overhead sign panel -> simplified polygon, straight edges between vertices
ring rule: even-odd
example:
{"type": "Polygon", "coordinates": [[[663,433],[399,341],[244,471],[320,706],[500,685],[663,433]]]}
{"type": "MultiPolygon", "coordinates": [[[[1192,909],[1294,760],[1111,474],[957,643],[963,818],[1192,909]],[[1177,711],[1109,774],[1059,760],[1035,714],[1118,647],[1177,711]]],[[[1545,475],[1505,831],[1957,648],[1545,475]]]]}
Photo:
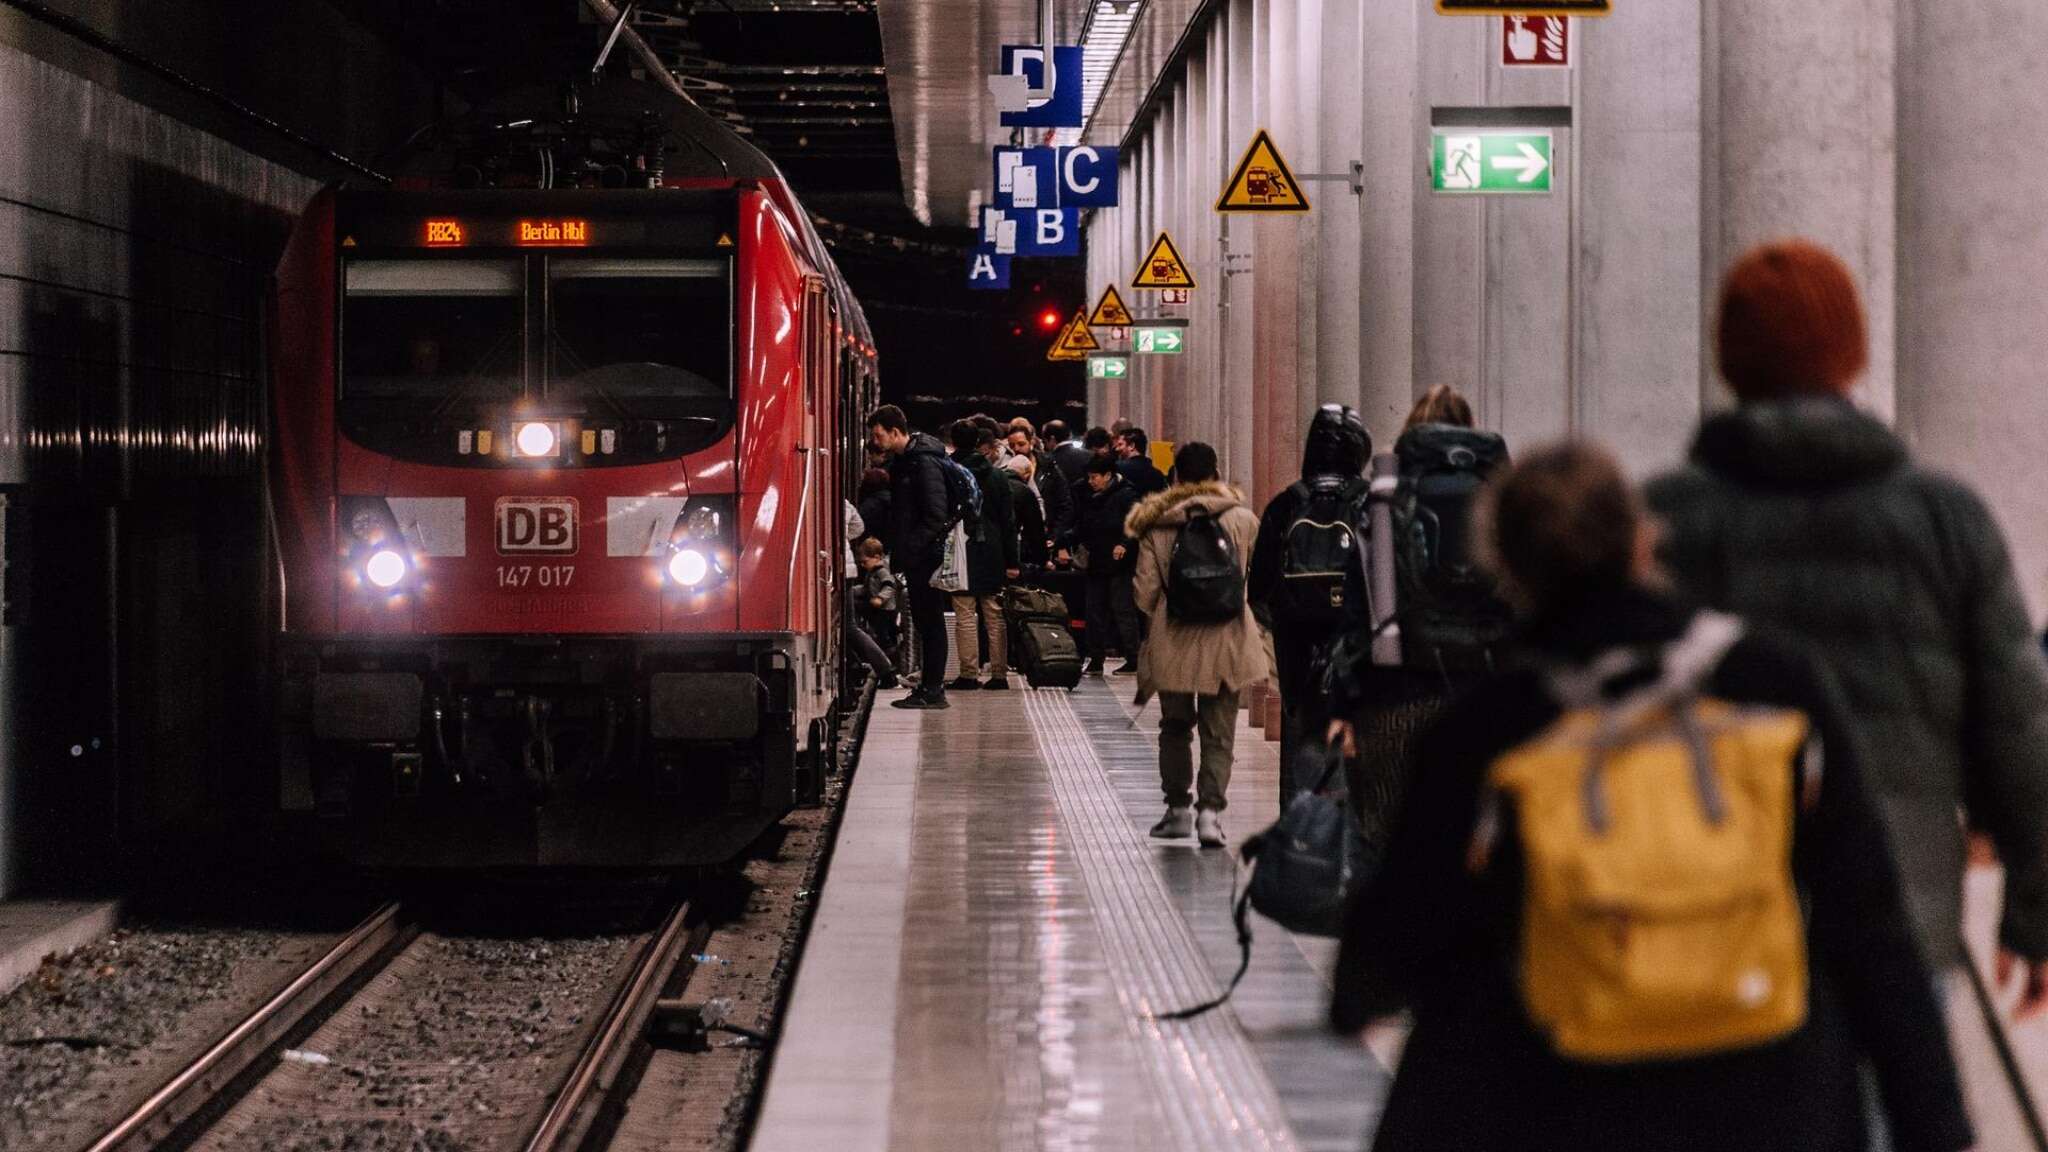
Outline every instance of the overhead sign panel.
{"type": "Polygon", "coordinates": [[[1133,323],[1131,315],[1114,284],[1107,285],[1102,296],[1089,317],[1088,323],[1092,326],[1117,327],[1126,327],[1133,323]]]}
{"type": "Polygon", "coordinates": [[[1045,147],[1023,148],[997,147],[993,154],[996,186],[995,205],[1000,208],[1088,208],[1116,206],[1118,202],[1119,149],[1087,147],[1045,147]]]}
{"type": "Polygon", "coordinates": [[[1260,128],[1235,168],[1216,204],[1216,211],[1223,213],[1240,212],[1310,212],[1310,203],[1266,130],[1260,128]]]}
{"type": "Polygon", "coordinates": [[[1126,355],[1118,353],[1098,353],[1088,356],[1089,369],[1088,374],[1091,379],[1106,380],[1122,380],[1129,376],[1129,360],[1126,355]]]}
{"type": "Polygon", "coordinates": [[[1495,0],[1437,0],[1437,12],[1446,15],[1465,15],[1488,16],[1523,15],[1606,16],[1612,11],[1611,0],[1512,0],[1506,3],[1495,0]]]}
{"type": "Polygon", "coordinates": [[[1132,287],[1143,289],[1194,288],[1195,282],[1189,270],[1166,232],[1161,231],[1132,281],[1132,287]]]}
{"type": "Polygon", "coordinates": [[[1543,194],[1552,191],[1552,135],[1546,131],[1489,130],[1483,131],[1437,128],[1433,133],[1431,169],[1433,191],[1451,194],[1543,194]]]}
{"type": "Polygon", "coordinates": [[[988,249],[978,248],[971,253],[968,280],[968,288],[982,290],[1005,290],[1010,287],[1011,267],[1011,257],[998,254],[988,249]]]}
{"type": "MultiPolygon", "coordinates": [[[[1083,127],[1082,91],[1083,71],[1083,52],[1079,46],[1057,46],[1053,49],[1054,83],[1049,97],[1030,100],[1023,111],[1001,112],[999,122],[1005,128],[1059,127],[1083,127]]],[[[1045,48],[1037,45],[1006,45],[1001,48],[1000,70],[1003,74],[1023,77],[1030,89],[1044,88],[1045,48]]]]}
{"type": "Polygon", "coordinates": [[[1044,208],[1009,210],[983,207],[980,246],[993,250],[996,254],[1030,257],[1058,257],[1079,255],[1081,234],[1079,223],[1079,209],[1044,208]]]}

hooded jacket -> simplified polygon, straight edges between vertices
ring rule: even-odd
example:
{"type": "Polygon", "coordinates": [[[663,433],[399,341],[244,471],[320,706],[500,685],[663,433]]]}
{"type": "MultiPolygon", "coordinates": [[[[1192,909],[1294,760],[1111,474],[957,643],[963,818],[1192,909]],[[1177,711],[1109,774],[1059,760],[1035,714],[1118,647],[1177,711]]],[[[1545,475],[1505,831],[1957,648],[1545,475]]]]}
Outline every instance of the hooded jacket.
{"type": "Polygon", "coordinates": [[[1981,501],[1961,483],[1916,467],[1891,431],[1837,399],[1752,404],[1708,420],[1699,431],[1688,468],[1653,483],[1649,501],[1668,524],[1664,559],[1684,590],[1700,601],[1804,638],[1845,694],[1871,788],[1886,818],[1914,924],[1929,962],[1940,968],[1963,960],[1959,938],[1965,846],[1958,808],[1992,834],[2008,872],[2001,943],[2029,958],[2048,958],[2048,671],[2026,615],[2001,533],[1981,501]]]}
{"type": "MultiPolygon", "coordinates": [[[[1276,671],[1282,696],[1292,708],[1307,700],[1313,686],[1310,682],[1317,652],[1334,639],[1327,628],[1313,635],[1274,619],[1269,606],[1281,583],[1288,533],[1300,514],[1310,487],[1320,481],[1343,480],[1357,517],[1353,528],[1359,542],[1370,547],[1367,498],[1370,486],[1363,474],[1372,446],[1362,429],[1352,432],[1319,411],[1305,445],[1301,483],[1284,488],[1273,497],[1262,514],[1250,562],[1247,593],[1256,613],[1272,633],[1276,652],[1276,671]]],[[[1340,634],[1366,625],[1366,564],[1363,558],[1347,579],[1347,620],[1335,631],[1340,634]]]]}
{"type": "Polygon", "coordinates": [[[895,564],[912,579],[928,578],[941,562],[940,550],[949,529],[951,503],[940,459],[946,453],[936,438],[924,433],[914,433],[904,450],[890,460],[891,489],[890,510],[892,521],[889,535],[895,564]]]}
{"type": "Polygon", "coordinates": [[[1107,490],[1096,492],[1084,482],[1079,528],[1074,542],[1087,551],[1088,573],[1091,578],[1107,578],[1119,572],[1129,572],[1135,563],[1135,556],[1128,552],[1124,561],[1118,562],[1113,557],[1114,549],[1126,542],[1125,522],[1139,500],[1139,494],[1129,482],[1113,474],[1114,478],[1107,490]]]}
{"type": "Polygon", "coordinates": [[[1159,691],[1211,695],[1227,690],[1241,690],[1268,677],[1271,666],[1265,635],[1253,616],[1248,602],[1236,621],[1210,624],[1176,622],[1166,610],[1166,589],[1176,537],[1192,510],[1199,509],[1219,520],[1242,564],[1249,555],[1259,524],[1237,489],[1213,481],[1172,486],[1139,502],[1125,521],[1125,533],[1138,541],[1134,586],[1135,605],[1151,620],[1151,630],[1140,650],[1138,675],[1140,699],[1159,691]]]}

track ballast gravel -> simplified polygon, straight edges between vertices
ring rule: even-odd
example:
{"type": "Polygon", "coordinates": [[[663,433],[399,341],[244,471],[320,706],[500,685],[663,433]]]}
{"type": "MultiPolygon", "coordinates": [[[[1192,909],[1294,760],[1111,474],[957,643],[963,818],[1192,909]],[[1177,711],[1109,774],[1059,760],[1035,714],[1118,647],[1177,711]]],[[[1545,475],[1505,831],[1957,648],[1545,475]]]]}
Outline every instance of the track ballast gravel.
{"type": "Polygon", "coordinates": [[[450,937],[422,934],[209,1129],[196,1149],[332,1152],[511,1148],[535,1125],[592,1031],[643,937],[618,935],[579,939],[450,937]]]}

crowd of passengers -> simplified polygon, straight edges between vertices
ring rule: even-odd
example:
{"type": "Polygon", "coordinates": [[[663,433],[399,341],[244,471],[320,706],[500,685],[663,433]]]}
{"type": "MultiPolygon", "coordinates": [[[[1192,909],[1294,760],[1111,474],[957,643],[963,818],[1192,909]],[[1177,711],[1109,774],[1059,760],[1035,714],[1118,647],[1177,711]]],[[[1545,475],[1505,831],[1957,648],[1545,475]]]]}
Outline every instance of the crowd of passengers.
{"type": "Polygon", "coordinates": [[[862,615],[889,649],[901,595],[924,673],[896,707],[946,709],[949,691],[1009,688],[1001,594],[1006,585],[1077,569],[1084,584],[1089,672],[1100,676],[1113,649],[1143,700],[1157,694],[1163,815],[1151,835],[1220,847],[1242,694],[1271,677],[1282,701],[1281,806],[1330,783],[1332,762],[1373,863],[1346,916],[1331,1019],[1346,1032],[1404,1013],[1413,1024],[1373,1145],[1377,1150],[1947,1152],[1975,1146],[1943,1011],[1963,984],[1963,875],[1972,850],[1995,854],[2006,872],[1995,969],[2024,1019],[2048,1010],[2048,674],[1996,522],[1970,488],[1915,464],[1897,435],[1853,402],[1868,356],[1863,310],[1851,275],[1824,249],[1790,240],[1752,251],[1727,274],[1717,318],[1718,366],[1736,404],[1704,420],[1682,465],[1638,488],[1603,447],[1579,440],[1509,455],[1452,388],[1430,389],[1387,454],[1351,409],[1327,405],[1311,421],[1300,478],[1255,513],[1205,443],[1182,444],[1162,476],[1138,428],[1087,431],[970,417],[934,439],[885,406],[868,420],[877,458],[859,493],[862,615]],[[982,520],[959,592],[934,586],[961,504],[942,458],[974,477],[982,520]],[[1360,554],[1336,581],[1302,555],[1352,542],[1360,554]]]}

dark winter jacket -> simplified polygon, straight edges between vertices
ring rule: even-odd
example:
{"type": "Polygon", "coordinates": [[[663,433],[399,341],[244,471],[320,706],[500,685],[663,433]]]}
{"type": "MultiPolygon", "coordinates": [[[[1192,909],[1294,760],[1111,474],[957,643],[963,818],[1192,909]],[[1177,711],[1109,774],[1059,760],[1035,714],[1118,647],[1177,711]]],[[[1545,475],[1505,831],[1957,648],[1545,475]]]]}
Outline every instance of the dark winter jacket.
{"type": "Polygon", "coordinates": [[[894,529],[891,491],[885,487],[867,494],[857,502],[857,511],[865,527],[866,534],[879,540],[886,552],[894,553],[894,529]]]}
{"type": "Polygon", "coordinates": [[[1069,440],[1053,447],[1050,453],[1052,460],[1057,465],[1057,473],[1071,489],[1073,485],[1084,484],[1088,466],[1093,454],[1078,440],[1069,440]]]}
{"type": "Polygon", "coordinates": [[[1140,498],[1165,490],[1170,482],[1146,454],[1119,461],[1117,466],[1118,474],[1135,487],[1140,498]]]}
{"type": "Polygon", "coordinates": [[[972,473],[982,495],[981,521],[968,524],[968,591],[977,595],[994,595],[1007,584],[1006,570],[1018,567],[1017,528],[1007,473],[997,468],[977,450],[956,450],[952,458],[972,473]]]}
{"type": "Polygon", "coordinates": [[[925,433],[915,433],[904,450],[890,461],[891,487],[891,555],[896,567],[912,579],[927,578],[941,563],[941,549],[948,533],[951,503],[940,457],[946,454],[937,439],[925,433]]]}
{"type": "Polygon", "coordinates": [[[998,472],[1007,479],[1017,531],[1017,566],[1026,569],[1043,569],[1049,561],[1047,518],[1034,485],[1015,473],[1003,468],[998,472]]]}
{"type": "MultiPolygon", "coordinates": [[[[1342,482],[1342,477],[1304,476],[1302,483],[1288,486],[1273,497],[1264,510],[1250,561],[1246,592],[1256,614],[1273,634],[1280,691],[1290,706],[1314,688],[1309,679],[1318,654],[1338,635],[1366,625],[1365,561],[1362,557],[1346,583],[1346,620],[1338,628],[1318,628],[1310,631],[1273,617],[1269,606],[1281,583],[1287,533],[1298,517],[1310,485],[1319,481],[1342,482]]],[[[1354,530],[1361,545],[1369,541],[1367,495],[1370,487],[1364,478],[1353,476],[1346,492],[1355,514],[1354,530]]]]}
{"type": "MultiPolygon", "coordinates": [[[[1508,821],[1483,872],[1467,865],[1485,774],[1498,757],[1546,728],[1560,712],[1538,675],[1526,669],[1487,680],[1458,701],[1421,742],[1414,781],[1380,873],[1354,909],[1339,965],[1336,1021],[1345,1028],[1408,1004],[1416,1017],[1374,1146],[1381,1152],[1679,1152],[1861,1152],[1865,1140],[1857,1061],[1866,1058],[1877,1073],[1898,1152],[1952,1152],[1972,1142],[1940,1009],[1905,919],[1880,817],[1862,783],[1843,710],[1809,660],[1789,648],[1747,638],[1732,648],[1706,689],[1731,701],[1797,708],[1813,719],[1825,752],[1819,799],[1794,828],[1793,871],[1808,910],[1809,1018],[1796,1033],[1770,1045],[1705,1058],[1630,1065],[1584,1065],[1556,1056],[1523,1010],[1517,982],[1523,900],[1520,845],[1508,821]]],[[[1617,590],[1530,632],[1526,645],[1549,660],[1580,664],[1613,647],[1664,645],[1684,633],[1690,614],[1646,593],[1617,590]]]]}
{"type": "Polygon", "coordinates": [[[1133,485],[1118,476],[1107,490],[1098,493],[1089,488],[1082,511],[1078,541],[1088,552],[1088,573],[1091,578],[1103,578],[1116,573],[1128,574],[1134,571],[1136,558],[1135,542],[1124,534],[1125,519],[1140,500],[1140,495],[1133,485]],[[1126,545],[1126,557],[1120,562],[1113,559],[1114,548],[1126,545]]]}
{"type": "Polygon", "coordinates": [[[1901,442],[1879,422],[1832,398],[1747,406],[1706,421],[1698,436],[1689,468],[1653,483],[1649,500],[1668,524],[1664,558],[1684,590],[1700,600],[1804,639],[1847,698],[1872,790],[1885,813],[1911,913],[1926,955],[1937,967],[1958,963],[1965,846],[1958,808],[1993,836],[2008,872],[2001,942],[2025,956],[2048,959],[2048,669],[2032,634],[2001,533],[1982,502],[1962,484],[1912,465],[1901,442]]]}
{"type": "Polygon", "coordinates": [[[1047,538],[1056,541],[1066,540],[1071,534],[1076,513],[1072,489],[1050,453],[1039,453],[1035,461],[1033,485],[1041,498],[1047,538]]]}

